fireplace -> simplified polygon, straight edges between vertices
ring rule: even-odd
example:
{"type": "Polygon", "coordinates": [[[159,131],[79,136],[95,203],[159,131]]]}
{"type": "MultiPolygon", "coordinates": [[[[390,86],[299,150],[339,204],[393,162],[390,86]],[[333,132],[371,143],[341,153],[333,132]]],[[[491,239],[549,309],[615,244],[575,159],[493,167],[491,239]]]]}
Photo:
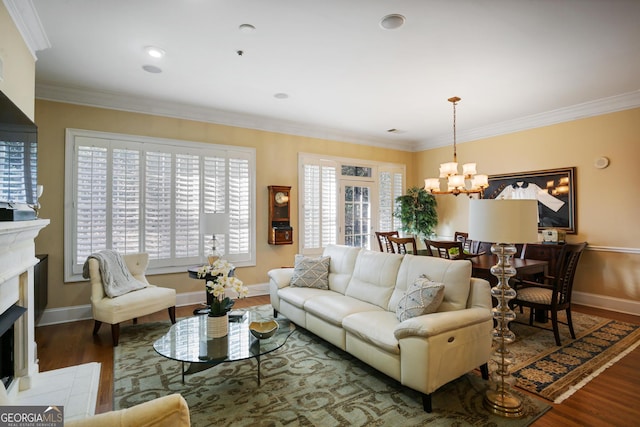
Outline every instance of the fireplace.
{"type": "Polygon", "coordinates": [[[1,375],[10,401],[17,396],[18,392],[31,388],[31,379],[39,372],[35,334],[34,266],[38,263],[35,253],[35,245],[34,240],[42,228],[49,224],[49,220],[39,219],[38,220],[10,222],[6,221],[0,222],[0,354],[1,375]]]}
{"type": "Polygon", "coordinates": [[[0,315],[0,378],[5,388],[9,388],[14,378],[15,371],[14,342],[15,344],[14,324],[26,310],[25,308],[15,304],[0,315]]]}

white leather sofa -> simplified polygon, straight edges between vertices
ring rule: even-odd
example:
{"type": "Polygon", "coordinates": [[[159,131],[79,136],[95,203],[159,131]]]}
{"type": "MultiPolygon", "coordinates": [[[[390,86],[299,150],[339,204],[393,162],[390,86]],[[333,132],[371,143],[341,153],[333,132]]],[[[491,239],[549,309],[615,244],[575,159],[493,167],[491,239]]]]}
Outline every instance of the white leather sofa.
{"type": "Polygon", "coordinates": [[[488,379],[487,363],[491,353],[492,307],[489,282],[471,277],[471,262],[463,260],[455,261],[431,257],[385,253],[338,245],[326,247],[323,256],[330,256],[328,290],[314,288],[289,286],[295,268],[280,268],[269,271],[271,303],[275,314],[281,313],[292,321],[403,384],[422,393],[424,411],[432,412],[431,394],[441,386],[480,366],[483,378],[488,379]],[[436,312],[415,317],[400,322],[396,316],[396,309],[407,288],[423,273],[431,280],[444,283],[444,298],[436,312]]]}

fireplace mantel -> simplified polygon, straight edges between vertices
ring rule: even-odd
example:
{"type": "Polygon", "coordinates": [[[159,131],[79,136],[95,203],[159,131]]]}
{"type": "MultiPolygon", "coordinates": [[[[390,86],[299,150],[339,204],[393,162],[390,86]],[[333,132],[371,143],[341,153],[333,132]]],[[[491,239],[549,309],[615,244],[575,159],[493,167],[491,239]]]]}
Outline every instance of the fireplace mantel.
{"type": "Polygon", "coordinates": [[[35,244],[34,240],[42,229],[51,222],[47,219],[37,219],[29,221],[0,222],[0,313],[3,313],[13,305],[17,304],[27,309],[26,313],[21,316],[15,324],[15,379],[9,388],[9,398],[20,390],[28,389],[31,385],[31,377],[38,373],[37,349],[35,340],[34,303],[34,266],[39,262],[35,255],[35,244]]]}

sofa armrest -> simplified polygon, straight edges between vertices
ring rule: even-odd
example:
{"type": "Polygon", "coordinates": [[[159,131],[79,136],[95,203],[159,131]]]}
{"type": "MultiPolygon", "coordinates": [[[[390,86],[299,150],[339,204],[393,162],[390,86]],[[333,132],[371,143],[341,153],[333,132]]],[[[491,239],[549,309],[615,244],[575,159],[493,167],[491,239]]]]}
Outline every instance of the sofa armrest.
{"type": "Polygon", "coordinates": [[[467,309],[452,311],[432,313],[408,319],[397,325],[394,331],[396,339],[400,339],[413,336],[432,337],[450,331],[459,329],[485,322],[492,319],[492,314],[490,310],[484,308],[476,307],[467,309]]]}
{"type": "Polygon", "coordinates": [[[187,402],[179,393],[166,396],[160,397],[153,400],[136,405],[130,408],[108,412],[77,420],[65,421],[65,426],[70,427],[91,426],[95,427],[140,426],[149,426],[168,427],[181,426],[190,427],[190,416],[187,402]]]}
{"type": "Polygon", "coordinates": [[[270,283],[275,285],[278,289],[289,286],[291,279],[293,276],[294,268],[276,268],[278,269],[273,269],[268,272],[268,275],[270,279],[270,283]]]}

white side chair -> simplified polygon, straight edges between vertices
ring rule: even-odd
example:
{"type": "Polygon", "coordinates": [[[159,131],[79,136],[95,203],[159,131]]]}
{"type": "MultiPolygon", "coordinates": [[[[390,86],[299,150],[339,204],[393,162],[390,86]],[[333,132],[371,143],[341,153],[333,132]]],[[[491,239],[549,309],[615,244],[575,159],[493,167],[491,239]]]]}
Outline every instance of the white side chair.
{"type": "MultiPolygon", "coordinates": [[[[111,325],[112,338],[114,347],[118,345],[120,330],[119,323],[130,320],[136,323],[138,317],[154,313],[167,308],[171,323],[175,323],[176,291],[173,289],[155,286],[150,284],[146,287],[111,299],[105,294],[97,259],[90,258],[89,263],[90,282],[92,289],[91,303],[94,321],[93,335],[97,334],[103,322],[111,325]]],[[[133,276],[138,280],[145,283],[149,283],[145,277],[145,273],[149,260],[148,253],[122,255],[127,267],[133,276]]]]}

